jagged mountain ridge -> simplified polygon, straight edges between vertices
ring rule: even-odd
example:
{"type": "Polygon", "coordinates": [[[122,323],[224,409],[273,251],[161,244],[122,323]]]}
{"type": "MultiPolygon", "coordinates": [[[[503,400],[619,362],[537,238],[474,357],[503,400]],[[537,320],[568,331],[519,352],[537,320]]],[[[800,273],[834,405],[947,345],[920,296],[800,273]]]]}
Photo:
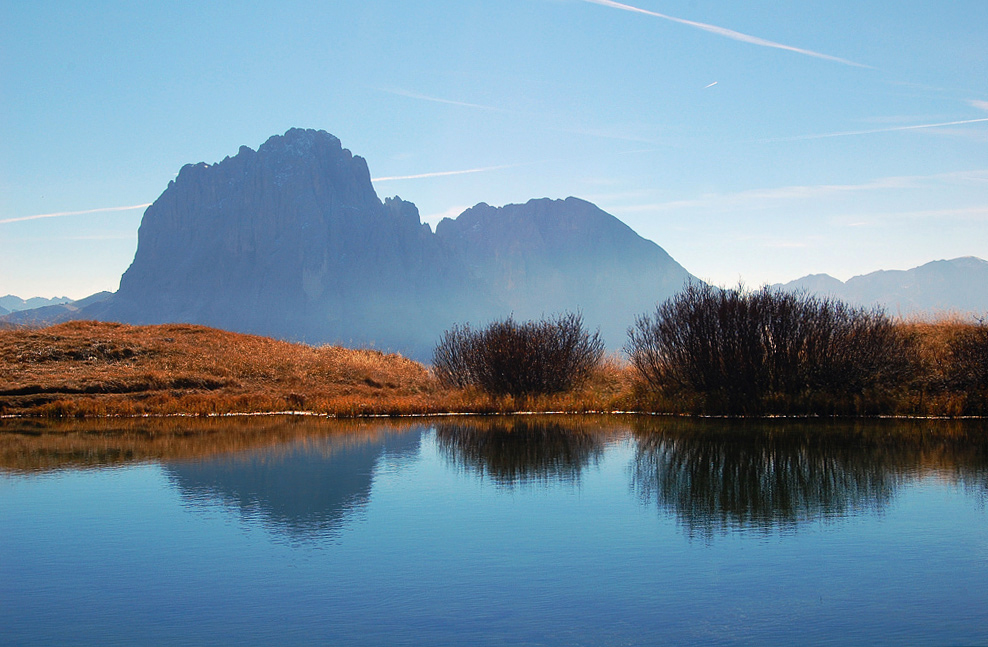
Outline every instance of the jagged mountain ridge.
{"type": "Polygon", "coordinates": [[[440,248],[429,227],[421,225],[416,207],[397,198],[381,202],[372,188],[366,162],[342,147],[339,140],[325,132],[293,130],[271,138],[256,151],[242,146],[237,155],[214,165],[187,165],[143,217],[135,261],[122,277],[119,291],[97,314],[99,318],[138,323],[181,321],[311,342],[329,342],[410,349],[421,345],[419,330],[443,325],[453,313],[437,297],[446,293],[458,301],[472,302],[477,288],[463,276],[450,253],[440,248]]]}
{"type": "Polygon", "coordinates": [[[641,238],[620,221],[583,200],[535,200],[498,209],[481,203],[455,220],[442,222],[435,233],[420,220],[416,205],[396,197],[381,201],[373,188],[366,162],[343,147],[338,139],[323,131],[292,129],[267,140],[256,152],[246,146],[217,164],[187,164],[143,216],[136,255],[113,297],[83,309],[79,317],[135,323],[189,322],[313,343],[329,342],[397,350],[426,360],[441,332],[457,322],[481,323],[513,313],[520,319],[579,309],[591,327],[600,326],[611,348],[619,348],[635,316],[674,293],[692,276],[654,243],[641,238]]]}
{"type": "Polygon", "coordinates": [[[937,260],[909,270],[882,270],[850,278],[844,282],[825,274],[810,275],[775,287],[787,290],[803,290],[809,293],[837,298],[852,304],[866,306],[880,305],[893,315],[930,314],[950,312],[961,314],[983,314],[988,311],[988,261],[975,257],[963,257],[949,260],[937,260]]]}

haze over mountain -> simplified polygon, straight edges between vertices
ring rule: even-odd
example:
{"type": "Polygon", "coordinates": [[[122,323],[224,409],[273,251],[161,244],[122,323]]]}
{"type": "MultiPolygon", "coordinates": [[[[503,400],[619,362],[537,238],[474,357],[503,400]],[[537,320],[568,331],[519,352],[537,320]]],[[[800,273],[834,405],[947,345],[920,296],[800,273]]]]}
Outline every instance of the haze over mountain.
{"type": "Polygon", "coordinates": [[[325,131],[291,129],[282,136],[273,136],[255,151],[247,147],[218,163],[186,165],[144,214],[135,258],[112,297],[82,309],[77,317],[137,323],[189,322],[307,342],[374,346],[428,359],[441,331],[460,321],[478,324],[513,313],[520,319],[579,309],[590,327],[600,327],[609,346],[619,348],[634,317],[675,292],[693,277],[654,243],[643,239],[614,217],[583,200],[535,200],[498,209],[481,203],[454,220],[442,221],[435,232],[421,222],[415,205],[396,197],[381,201],[374,190],[366,162],[325,131]]]}
{"type": "Polygon", "coordinates": [[[48,305],[39,305],[18,310],[2,316],[0,320],[13,324],[24,325],[45,325],[79,318],[81,309],[100,302],[112,296],[111,292],[103,291],[75,301],[66,298],[50,299],[27,299],[26,303],[48,302],[48,305]]]}
{"type": "Polygon", "coordinates": [[[59,305],[73,302],[67,297],[55,297],[51,298],[33,297],[26,299],[13,295],[7,295],[0,298],[0,314],[4,314],[54,305],[59,305]]]}
{"type": "MultiPolygon", "coordinates": [[[[578,309],[591,329],[599,326],[610,349],[620,348],[636,315],[649,311],[694,278],[663,250],[593,204],[573,197],[562,200],[539,199],[500,208],[481,203],[432,229],[421,221],[416,206],[397,197],[380,200],[373,187],[366,162],[325,131],[295,129],[271,138],[255,151],[247,147],[218,163],[186,165],[143,216],[137,253],[116,294],[100,293],[82,300],[0,297],[0,317],[4,322],[37,324],[84,318],[139,323],[189,322],[313,343],[328,342],[401,351],[427,360],[440,333],[455,323],[483,324],[495,317],[533,318],[578,309]]],[[[949,311],[982,314],[988,311],[988,262],[972,257],[933,262],[911,270],[874,272],[842,282],[825,274],[811,275],[776,287],[804,290],[862,305],[882,304],[892,315],[949,311]]]]}
{"type": "Polygon", "coordinates": [[[882,305],[891,314],[903,314],[955,312],[961,314],[983,314],[988,312],[988,261],[973,257],[963,257],[955,259],[934,261],[909,270],[886,270],[853,277],[844,283],[826,274],[810,275],[775,287],[789,290],[802,290],[823,296],[831,296],[856,305],[882,305]]]}
{"type": "Polygon", "coordinates": [[[472,276],[484,281],[494,298],[520,319],[532,319],[566,310],[581,309],[586,321],[601,328],[602,336],[614,346],[623,345],[628,327],[633,324],[634,316],[652,310],[656,303],[678,292],[688,280],[696,280],[683,269],[658,245],[641,237],[626,225],[589,202],[571,197],[564,200],[541,199],[497,208],[481,203],[463,213],[454,220],[447,218],[438,223],[435,234],[450,248],[456,250],[472,276]]]}

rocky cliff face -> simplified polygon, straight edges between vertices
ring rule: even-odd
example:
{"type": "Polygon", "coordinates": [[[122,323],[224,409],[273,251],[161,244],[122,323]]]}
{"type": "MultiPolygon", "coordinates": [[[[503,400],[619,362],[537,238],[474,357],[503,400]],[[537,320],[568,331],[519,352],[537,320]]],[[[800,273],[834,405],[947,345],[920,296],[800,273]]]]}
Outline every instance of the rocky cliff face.
{"type": "Polygon", "coordinates": [[[438,226],[435,234],[420,219],[416,206],[399,198],[378,200],[365,161],[342,147],[339,140],[323,131],[293,129],[264,143],[256,152],[243,146],[237,155],[215,164],[186,165],[143,216],[136,256],[113,298],[83,310],[82,316],[135,323],[189,322],[313,343],[329,342],[399,350],[426,360],[441,332],[456,322],[481,323],[513,313],[520,319],[580,309],[589,325],[601,326],[608,344],[618,349],[634,316],[675,292],[691,276],[662,250],[592,204],[572,198],[563,201],[541,200],[496,209],[483,203],[438,226]]]}
{"type": "Polygon", "coordinates": [[[412,204],[396,198],[381,202],[373,190],[366,162],[341,146],[340,140],[322,131],[292,129],[283,136],[272,137],[255,152],[246,147],[218,164],[187,165],[143,217],[135,261],[122,277],[119,292],[98,316],[137,323],[183,321],[304,341],[383,346],[421,353],[426,345],[422,332],[451,324],[465,307],[485,309],[475,296],[480,293],[464,276],[451,253],[443,249],[412,204]],[[450,307],[436,305],[441,295],[449,296],[450,307]]]}

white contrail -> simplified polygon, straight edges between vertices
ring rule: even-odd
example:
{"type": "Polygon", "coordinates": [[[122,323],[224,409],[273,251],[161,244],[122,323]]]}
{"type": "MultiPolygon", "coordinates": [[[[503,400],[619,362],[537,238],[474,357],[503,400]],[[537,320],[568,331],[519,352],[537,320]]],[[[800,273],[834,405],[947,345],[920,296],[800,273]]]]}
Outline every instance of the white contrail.
{"type": "Polygon", "coordinates": [[[871,68],[870,66],[833,56],[771,41],[718,26],[684,19],[609,0],[583,0],[587,2],[622,10],[651,16],[685,25],[738,41],[760,46],[779,49],[856,67],[871,68]]]}
{"type": "Polygon", "coordinates": [[[963,120],[935,123],[864,130],[805,135],[782,138],[774,138],[760,141],[772,142],[793,141],[808,140],[848,136],[864,135],[891,132],[934,128],[988,122],[988,118],[979,118],[977,119],[963,120]]]}
{"type": "Polygon", "coordinates": [[[384,88],[378,88],[379,91],[398,96],[437,103],[497,112],[513,112],[502,108],[454,100],[440,98],[413,92],[406,91],[398,89],[384,88]]]}
{"type": "Polygon", "coordinates": [[[425,173],[402,176],[392,176],[372,178],[372,182],[419,179],[448,176],[477,173],[508,168],[518,165],[502,165],[497,166],[460,170],[436,172],[425,173]]]}
{"type": "Polygon", "coordinates": [[[92,209],[77,211],[58,212],[11,218],[0,220],[0,224],[5,224],[42,219],[70,216],[82,215],[105,212],[114,212],[147,208],[151,203],[135,205],[92,209]]]}
{"type": "Polygon", "coordinates": [[[703,89],[707,89],[712,87],[718,84],[717,80],[705,86],[704,87],[703,89]]]}

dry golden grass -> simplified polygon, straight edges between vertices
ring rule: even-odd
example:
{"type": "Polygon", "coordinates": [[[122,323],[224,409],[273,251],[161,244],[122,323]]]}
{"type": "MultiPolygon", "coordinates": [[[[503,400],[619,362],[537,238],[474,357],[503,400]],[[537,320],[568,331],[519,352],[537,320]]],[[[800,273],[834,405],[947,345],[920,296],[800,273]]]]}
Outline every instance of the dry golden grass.
{"type": "MultiPolygon", "coordinates": [[[[609,356],[586,383],[570,392],[531,397],[491,396],[477,389],[444,389],[425,366],[396,354],[329,346],[315,347],[185,324],[138,326],[93,322],[72,322],[41,329],[0,329],[0,415],[76,417],[189,414],[202,416],[235,413],[303,411],[340,417],[450,413],[508,413],[522,411],[571,412],[641,411],[690,412],[690,402],[666,400],[645,388],[629,364],[618,356],[609,356]]],[[[778,403],[778,412],[812,410],[824,414],[952,416],[988,414],[988,388],[958,387],[956,340],[972,333],[976,326],[966,319],[950,318],[931,322],[911,321],[900,324],[915,364],[912,380],[889,392],[856,396],[853,402],[778,403]]]]}
{"type": "Polygon", "coordinates": [[[984,329],[969,318],[953,315],[946,315],[939,319],[930,321],[914,320],[901,323],[902,329],[910,341],[915,366],[913,383],[908,386],[908,392],[899,402],[899,412],[918,415],[960,416],[965,415],[988,415],[988,390],[970,379],[971,364],[984,360],[985,347],[980,348],[981,357],[972,356],[978,354],[977,340],[973,346],[968,343],[984,333],[984,329]]]}
{"type": "Polygon", "coordinates": [[[582,411],[611,409],[629,380],[630,371],[616,359],[609,359],[584,387],[572,393],[534,399],[493,398],[477,390],[443,390],[425,366],[399,355],[329,346],[315,347],[186,324],[139,326],[86,321],[76,321],[44,328],[0,330],[0,414],[57,417],[164,415],[173,414],[206,415],[255,412],[304,411],[343,417],[461,412],[466,413],[510,412],[525,409],[582,411]]]}
{"type": "Polygon", "coordinates": [[[424,366],[395,354],[330,347],[315,347],[190,325],[133,326],[83,321],[43,328],[0,331],[0,413],[55,416],[167,414],[176,413],[211,414],[242,412],[303,410],[349,415],[364,413],[409,413],[431,411],[438,406],[438,387],[424,366]]]}

